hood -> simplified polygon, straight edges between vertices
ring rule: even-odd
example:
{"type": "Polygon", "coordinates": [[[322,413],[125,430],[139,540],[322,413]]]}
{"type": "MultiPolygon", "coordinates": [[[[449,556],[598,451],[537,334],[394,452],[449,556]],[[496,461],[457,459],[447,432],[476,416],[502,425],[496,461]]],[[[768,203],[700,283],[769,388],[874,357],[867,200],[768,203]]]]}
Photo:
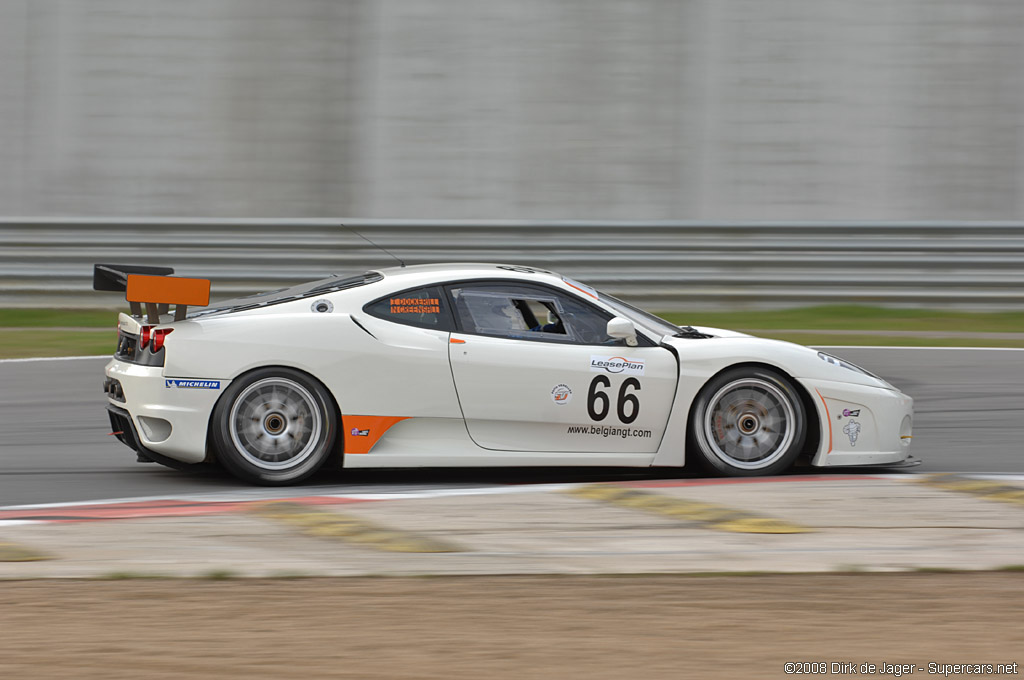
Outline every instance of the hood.
{"type": "Polygon", "coordinates": [[[745,338],[756,337],[742,332],[725,329],[701,326],[690,326],[700,332],[705,334],[714,336],[717,338],[745,338]]]}
{"type": "Polygon", "coordinates": [[[877,387],[894,390],[887,382],[854,364],[808,347],[780,340],[767,339],[727,330],[702,327],[698,329],[715,337],[701,339],[679,338],[667,336],[661,342],[676,349],[681,362],[693,365],[704,364],[713,372],[725,367],[741,363],[763,363],[777,367],[797,379],[813,379],[877,387]]]}

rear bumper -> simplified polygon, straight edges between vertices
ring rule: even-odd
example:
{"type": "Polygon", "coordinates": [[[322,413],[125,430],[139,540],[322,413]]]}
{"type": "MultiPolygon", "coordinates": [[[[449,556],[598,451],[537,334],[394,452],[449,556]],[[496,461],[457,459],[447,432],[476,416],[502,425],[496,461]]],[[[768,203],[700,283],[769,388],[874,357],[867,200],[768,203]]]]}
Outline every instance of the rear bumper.
{"type": "Polygon", "coordinates": [[[111,429],[111,433],[119,441],[138,453],[146,453],[138,438],[138,435],[129,413],[126,410],[109,403],[106,408],[110,421],[111,429]]]}
{"type": "Polygon", "coordinates": [[[130,447],[160,462],[162,457],[189,464],[203,462],[207,453],[207,432],[210,416],[220,394],[231,381],[203,379],[191,375],[184,380],[165,377],[163,368],[143,366],[113,359],[105,368],[109,412],[114,426],[114,418],[119,420],[113,432],[123,432],[117,438],[130,447]],[[116,381],[117,389],[111,392],[111,381],[116,381]]]}
{"type": "Polygon", "coordinates": [[[144,458],[148,458],[153,461],[177,469],[188,467],[189,464],[167,457],[146,448],[141,442],[137,431],[129,413],[124,409],[108,403],[107,408],[113,434],[119,440],[141,456],[140,460],[144,462],[144,458]]]}

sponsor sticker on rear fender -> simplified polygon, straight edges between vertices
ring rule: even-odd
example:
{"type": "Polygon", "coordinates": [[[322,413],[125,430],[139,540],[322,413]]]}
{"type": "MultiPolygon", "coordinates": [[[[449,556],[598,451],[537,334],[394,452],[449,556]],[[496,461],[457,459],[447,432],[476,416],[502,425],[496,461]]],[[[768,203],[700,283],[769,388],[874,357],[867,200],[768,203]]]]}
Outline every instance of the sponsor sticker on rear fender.
{"type": "Polygon", "coordinates": [[[640,376],[644,375],[645,364],[643,359],[639,359],[617,356],[604,356],[592,355],[590,361],[591,371],[598,372],[605,372],[613,374],[635,375],[640,376]]]}
{"type": "Polygon", "coordinates": [[[186,389],[220,389],[220,380],[176,379],[165,379],[165,388],[186,389]]]}

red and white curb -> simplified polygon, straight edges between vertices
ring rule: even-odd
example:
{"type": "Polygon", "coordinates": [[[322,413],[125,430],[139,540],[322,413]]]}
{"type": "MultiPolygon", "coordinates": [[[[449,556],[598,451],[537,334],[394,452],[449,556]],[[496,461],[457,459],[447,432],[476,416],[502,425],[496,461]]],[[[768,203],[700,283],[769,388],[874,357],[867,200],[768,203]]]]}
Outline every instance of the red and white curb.
{"type": "MultiPolygon", "coordinates": [[[[294,496],[272,491],[262,492],[245,491],[226,494],[207,494],[173,497],[147,497],[0,507],[0,527],[41,523],[63,523],[150,518],[190,517],[244,512],[259,504],[275,500],[310,505],[335,505],[392,500],[407,500],[449,497],[563,492],[590,485],[595,482],[575,483],[506,485],[500,486],[444,488],[372,493],[332,492],[326,489],[316,495],[294,496]]],[[[602,482],[611,485],[632,488],[658,488],[777,483],[862,481],[883,479],[889,475],[838,475],[808,475],[787,477],[637,480],[602,482]]],[[[894,477],[907,477],[907,475],[890,475],[894,477]]]]}
{"type": "MultiPolygon", "coordinates": [[[[557,493],[595,484],[595,482],[499,485],[479,487],[446,487],[430,489],[364,493],[323,488],[313,495],[296,496],[278,491],[249,490],[227,493],[129,498],[10,506],[0,507],[0,527],[42,523],[63,523],[152,518],[193,517],[244,512],[260,504],[272,501],[284,501],[307,505],[340,505],[379,501],[535,493],[557,493]]],[[[826,474],[749,478],[660,479],[596,482],[615,486],[640,489],[812,482],[822,483],[885,480],[909,482],[919,481],[929,475],[919,473],[880,473],[876,474],[826,474]]],[[[1024,474],[955,473],[960,476],[989,481],[1023,482],[1024,474]]]]}

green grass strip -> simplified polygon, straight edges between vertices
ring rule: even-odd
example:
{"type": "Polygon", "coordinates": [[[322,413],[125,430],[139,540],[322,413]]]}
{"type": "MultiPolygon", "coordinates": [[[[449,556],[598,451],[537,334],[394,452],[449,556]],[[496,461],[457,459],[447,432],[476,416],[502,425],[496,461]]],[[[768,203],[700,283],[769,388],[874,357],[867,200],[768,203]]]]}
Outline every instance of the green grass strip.
{"type": "Polygon", "coordinates": [[[0,309],[0,328],[55,327],[78,327],[113,328],[117,325],[118,309],[29,309],[13,308],[11,309],[0,309]]]}
{"type": "Polygon", "coordinates": [[[941,337],[943,338],[874,335],[840,334],[792,333],[776,333],[769,330],[755,333],[759,337],[782,340],[808,346],[877,346],[912,347],[1024,347],[1024,338],[1005,338],[941,337]]]}
{"type": "MultiPolygon", "coordinates": [[[[812,307],[772,310],[671,312],[663,314],[664,318],[679,324],[701,325],[735,329],[807,329],[860,331],[865,330],[1005,332],[1024,333],[1024,312],[970,312],[935,309],[897,309],[855,305],[827,305],[812,307]]],[[[0,309],[0,328],[49,327],[113,327],[117,318],[117,309],[0,309]]]]}
{"type": "Polygon", "coordinates": [[[793,309],[734,311],[695,311],[691,313],[674,312],[662,315],[672,323],[738,329],[807,329],[860,331],[865,330],[999,332],[1024,333],[1024,312],[969,312],[935,309],[898,309],[851,305],[828,305],[793,309]]]}
{"type": "MultiPolygon", "coordinates": [[[[717,327],[737,330],[755,329],[757,335],[807,345],[1024,347],[1024,338],[991,338],[864,335],[860,331],[1024,333],[1024,312],[967,312],[931,309],[896,309],[850,305],[829,305],[797,309],[678,313],[667,313],[662,316],[675,323],[717,327]],[[847,334],[815,334],[813,330],[846,330],[847,334]]],[[[116,339],[117,311],[112,309],[0,309],[0,358],[18,358],[113,354],[116,339]],[[45,330],[48,328],[72,328],[77,330],[45,330]]]]}

